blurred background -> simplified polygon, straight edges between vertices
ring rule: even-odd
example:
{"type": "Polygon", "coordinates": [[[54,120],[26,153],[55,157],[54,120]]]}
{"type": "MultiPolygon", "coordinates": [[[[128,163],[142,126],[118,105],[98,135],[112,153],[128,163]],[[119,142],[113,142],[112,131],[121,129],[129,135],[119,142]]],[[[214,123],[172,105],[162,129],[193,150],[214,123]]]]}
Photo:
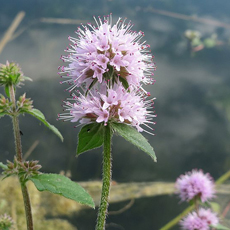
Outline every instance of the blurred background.
{"type": "MultiPolygon", "coordinates": [[[[154,148],[159,161],[155,164],[148,156],[121,138],[114,136],[113,141],[113,180],[118,183],[131,182],[152,182],[157,181],[174,182],[179,175],[194,168],[201,169],[211,174],[215,180],[230,168],[230,75],[230,14],[230,1],[226,0],[138,0],[34,0],[0,0],[0,40],[18,13],[24,11],[25,15],[10,40],[4,47],[0,54],[0,63],[4,63],[8,60],[19,63],[25,75],[33,79],[33,82],[26,82],[24,86],[18,90],[18,96],[27,91],[27,96],[33,99],[35,107],[44,113],[48,121],[59,129],[65,139],[63,143],[50,131],[28,114],[20,117],[20,128],[23,133],[22,140],[24,153],[35,143],[35,148],[27,159],[38,159],[43,167],[41,171],[56,173],[63,172],[76,181],[95,181],[101,179],[101,161],[102,149],[97,149],[83,154],[76,158],[76,150],[78,129],[74,129],[72,123],[56,121],[57,114],[62,112],[61,102],[69,95],[64,91],[67,86],[59,84],[58,66],[63,64],[59,57],[65,54],[64,50],[68,45],[68,36],[75,36],[74,32],[81,23],[93,22],[92,16],[101,16],[113,13],[113,23],[120,17],[130,19],[134,24],[133,30],[142,30],[145,34],[144,40],[149,44],[157,66],[155,73],[156,85],[146,87],[156,99],[155,104],[156,115],[155,136],[144,134],[154,148]]],[[[159,229],[184,209],[187,204],[181,204],[175,195],[163,196],[136,199],[132,207],[118,215],[109,216],[107,223],[114,223],[106,229],[146,230],[159,229]]],[[[11,121],[7,116],[0,120],[0,161],[12,160],[14,153],[14,144],[11,121]]],[[[96,211],[87,209],[71,217],[62,217],[81,230],[93,230],[96,218],[96,211]]],[[[126,205],[127,201],[110,205],[110,210],[117,210],[126,205]]],[[[5,92],[0,88],[0,94],[5,92]]],[[[174,230],[179,229],[177,225],[174,230]]]]}

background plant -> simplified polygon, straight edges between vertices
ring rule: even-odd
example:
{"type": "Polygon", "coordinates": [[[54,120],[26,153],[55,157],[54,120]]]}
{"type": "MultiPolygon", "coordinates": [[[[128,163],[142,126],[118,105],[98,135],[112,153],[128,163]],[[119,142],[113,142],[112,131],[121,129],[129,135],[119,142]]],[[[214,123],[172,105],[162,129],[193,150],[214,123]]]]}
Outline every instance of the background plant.
{"type": "MultiPolygon", "coordinates": [[[[13,162],[7,161],[7,165],[0,163],[3,170],[4,178],[14,175],[17,175],[20,183],[24,202],[27,225],[28,230],[33,230],[33,220],[29,194],[26,183],[30,179],[39,191],[48,191],[77,201],[80,203],[95,207],[92,199],[85,190],[76,183],[61,175],[55,174],[42,174],[39,170],[42,165],[38,165],[38,161],[24,161],[22,152],[21,137],[22,133],[19,126],[19,115],[27,113],[33,116],[43,123],[57,135],[62,141],[63,138],[59,131],[52,125],[47,122],[43,114],[38,110],[33,108],[33,102],[23,94],[17,101],[16,96],[16,88],[22,85],[25,80],[32,80],[29,78],[24,76],[19,66],[14,63],[9,63],[7,60],[6,64],[0,64],[0,85],[4,87],[6,96],[0,95],[0,117],[7,115],[12,118],[13,127],[15,143],[15,151],[16,153],[13,162]]],[[[7,224],[6,229],[9,227],[7,224]]]]}

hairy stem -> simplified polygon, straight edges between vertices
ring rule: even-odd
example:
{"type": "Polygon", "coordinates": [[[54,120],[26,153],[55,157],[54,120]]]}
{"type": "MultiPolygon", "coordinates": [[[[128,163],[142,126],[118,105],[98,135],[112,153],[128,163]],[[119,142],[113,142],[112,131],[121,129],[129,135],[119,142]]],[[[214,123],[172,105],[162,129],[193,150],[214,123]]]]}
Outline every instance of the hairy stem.
{"type": "MultiPolygon", "coordinates": [[[[22,162],[22,149],[20,132],[19,125],[18,115],[16,109],[15,92],[14,87],[12,84],[10,87],[10,98],[12,103],[12,108],[13,112],[12,117],[13,127],[15,142],[15,148],[17,160],[20,162],[22,162]]],[[[33,230],[33,223],[31,207],[29,195],[26,185],[23,181],[20,180],[20,177],[19,179],[21,186],[22,193],[24,202],[24,206],[25,210],[27,225],[27,230],[33,230]]]]}
{"type": "Polygon", "coordinates": [[[111,136],[112,138],[111,132],[111,128],[109,122],[105,128],[104,139],[104,143],[103,162],[103,181],[101,197],[101,202],[99,208],[97,220],[96,230],[104,230],[105,228],[105,223],[108,207],[108,202],[110,189],[111,177],[112,172],[111,171],[111,165],[112,167],[111,160],[111,136]]]}

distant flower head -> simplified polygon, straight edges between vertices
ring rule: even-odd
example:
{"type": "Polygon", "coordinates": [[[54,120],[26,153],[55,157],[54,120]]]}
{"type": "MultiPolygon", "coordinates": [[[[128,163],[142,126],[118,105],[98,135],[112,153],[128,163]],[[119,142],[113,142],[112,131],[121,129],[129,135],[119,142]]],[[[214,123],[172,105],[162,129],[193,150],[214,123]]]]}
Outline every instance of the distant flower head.
{"type": "Polygon", "coordinates": [[[126,82],[130,85],[139,87],[142,83],[147,84],[155,83],[152,77],[155,66],[152,60],[153,58],[148,49],[150,46],[140,41],[144,34],[143,32],[132,31],[131,29],[133,25],[129,21],[127,24],[119,18],[116,24],[112,25],[111,13],[110,16],[104,17],[103,21],[99,16],[99,22],[95,19],[97,26],[91,25],[89,22],[87,26],[82,25],[82,28],[79,27],[76,33],[78,37],[77,38],[69,37],[69,39],[72,43],[66,50],[70,54],[67,56],[62,56],[61,58],[64,62],[68,62],[69,66],[63,66],[59,67],[60,73],[63,77],[68,79],[62,82],[67,82],[71,84],[70,91],[74,88],[79,86],[83,83],[87,83],[89,85],[93,82],[101,82],[111,80],[115,82],[121,81],[122,83],[126,82]]]}
{"type": "Polygon", "coordinates": [[[180,222],[182,229],[187,230],[209,230],[211,229],[210,225],[215,226],[217,225],[219,221],[216,214],[214,213],[209,209],[200,208],[198,211],[198,214],[197,212],[193,212],[191,213],[180,222]]]}
{"type": "Polygon", "coordinates": [[[78,90],[79,96],[73,95],[72,98],[73,104],[69,101],[64,102],[64,106],[66,107],[66,113],[59,115],[59,119],[70,120],[73,122],[88,123],[94,122],[107,124],[110,120],[111,122],[124,123],[131,125],[137,128],[138,131],[144,131],[139,125],[144,125],[150,128],[148,124],[154,124],[152,118],[157,116],[151,113],[153,112],[147,110],[153,106],[153,100],[146,100],[146,96],[142,91],[134,89],[129,92],[123,88],[121,84],[118,85],[114,85],[114,87],[109,89],[105,90],[106,86],[105,87],[101,86],[100,90],[90,90],[86,96],[82,95],[78,90]]]}
{"type": "Polygon", "coordinates": [[[25,77],[21,70],[21,69],[18,64],[11,62],[11,63],[7,61],[6,60],[6,64],[1,64],[0,62],[0,85],[7,86],[13,85],[18,86],[22,83],[21,82],[25,80],[25,77]]]}
{"type": "Polygon", "coordinates": [[[202,202],[206,202],[209,199],[213,198],[214,194],[214,184],[213,180],[209,174],[204,174],[201,170],[197,171],[198,170],[193,170],[184,175],[182,175],[177,179],[176,184],[177,193],[179,193],[179,195],[182,201],[189,201],[196,197],[200,198],[202,202]]]}
{"type": "Polygon", "coordinates": [[[6,213],[2,215],[0,215],[0,229],[9,229],[14,223],[14,222],[10,216],[9,217],[6,213]]]}

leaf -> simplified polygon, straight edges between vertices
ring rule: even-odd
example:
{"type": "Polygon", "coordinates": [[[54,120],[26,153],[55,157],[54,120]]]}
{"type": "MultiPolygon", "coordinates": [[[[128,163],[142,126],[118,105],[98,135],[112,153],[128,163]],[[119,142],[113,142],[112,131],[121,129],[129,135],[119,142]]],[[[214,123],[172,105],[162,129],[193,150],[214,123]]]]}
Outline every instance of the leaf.
{"type": "Polygon", "coordinates": [[[143,151],[150,155],[152,159],[156,162],[157,160],[155,153],[152,147],[144,136],[141,134],[134,128],[128,125],[120,123],[111,123],[112,128],[121,136],[136,146],[143,151]]]}
{"type": "Polygon", "coordinates": [[[100,147],[103,143],[104,137],[104,128],[103,124],[94,122],[96,123],[94,123],[88,124],[82,127],[81,131],[79,132],[78,139],[77,153],[78,155],[86,151],[96,148],[100,147]]]}
{"type": "Polygon", "coordinates": [[[50,124],[46,121],[45,117],[42,112],[37,109],[34,109],[30,110],[26,110],[25,112],[32,115],[42,122],[44,122],[42,123],[46,126],[56,134],[61,140],[62,142],[63,140],[63,138],[61,134],[56,127],[50,124]]]}
{"type": "Polygon", "coordinates": [[[7,165],[6,165],[1,162],[0,161],[0,166],[3,170],[7,170],[8,169],[7,165]]]}
{"type": "Polygon", "coordinates": [[[218,203],[214,202],[209,202],[209,206],[210,205],[212,210],[217,213],[221,212],[220,211],[220,205],[218,203]]]}
{"type": "Polygon", "coordinates": [[[33,81],[30,77],[24,76],[23,75],[23,79],[26,80],[33,81]]]}
{"type": "Polygon", "coordinates": [[[8,114],[4,112],[0,112],[0,118],[6,115],[8,114]]]}
{"type": "Polygon", "coordinates": [[[119,79],[119,80],[122,84],[125,89],[128,89],[129,85],[127,80],[124,78],[120,76],[119,79]]]}
{"type": "Polygon", "coordinates": [[[218,224],[214,226],[212,224],[211,227],[216,229],[217,230],[230,230],[230,229],[220,224],[218,224]]]}
{"type": "Polygon", "coordinates": [[[97,82],[98,81],[96,77],[91,83],[88,88],[85,94],[87,96],[88,93],[91,89],[97,82]]]}
{"type": "Polygon", "coordinates": [[[7,85],[6,84],[5,89],[6,96],[10,98],[10,96],[9,85],[7,85]]]}
{"type": "Polygon", "coordinates": [[[95,209],[95,205],[92,198],[91,197],[80,185],[75,182],[72,181],[68,178],[62,175],[58,174],[40,174],[30,177],[29,180],[30,180],[35,184],[36,188],[40,191],[49,191],[49,192],[63,196],[67,198],[75,201],[82,204],[87,205],[95,209]]]}

